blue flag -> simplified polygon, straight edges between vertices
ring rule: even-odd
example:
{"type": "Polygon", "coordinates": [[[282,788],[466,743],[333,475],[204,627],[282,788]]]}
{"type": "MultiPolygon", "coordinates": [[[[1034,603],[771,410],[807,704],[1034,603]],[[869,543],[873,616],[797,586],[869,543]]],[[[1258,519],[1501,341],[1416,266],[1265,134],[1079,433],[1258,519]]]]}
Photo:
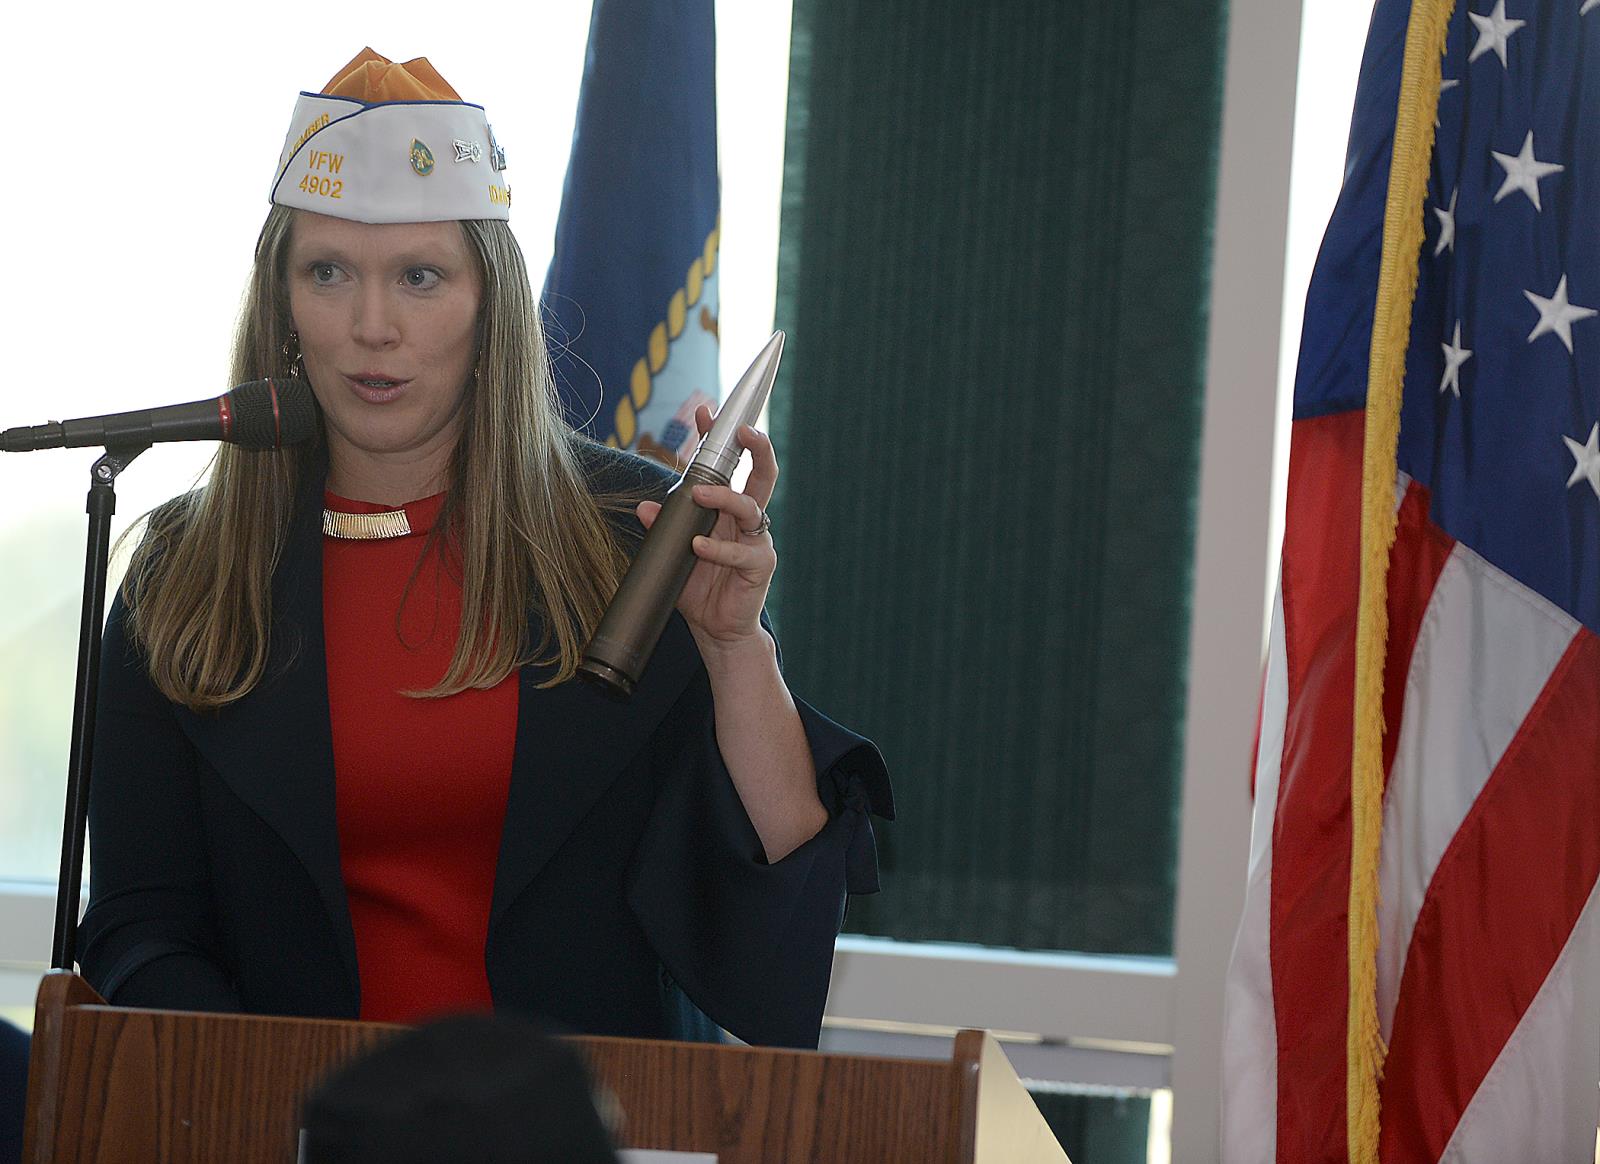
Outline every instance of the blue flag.
{"type": "Polygon", "coordinates": [[[719,192],[716,137],[713,0],[595,0],[573,142],[544,297],[545,320],[558,388],[570,424],[601,441],[670,462],[685,462],[697,438],[692,417],[696,404],[718,401],[718,292],[719,192]]]}

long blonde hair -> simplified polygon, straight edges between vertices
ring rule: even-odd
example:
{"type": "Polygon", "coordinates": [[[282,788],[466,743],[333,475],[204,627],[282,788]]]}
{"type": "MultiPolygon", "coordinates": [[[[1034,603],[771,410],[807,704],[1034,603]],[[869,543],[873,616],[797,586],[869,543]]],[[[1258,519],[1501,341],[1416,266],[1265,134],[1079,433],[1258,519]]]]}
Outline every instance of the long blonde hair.
{"type": "MultiPolygon", "coordinates": [[[[605,514],[626,504],[622,499],[591,496],[577,458],[577,441],[561,418],[534,298],[521,252],[505,222],[488,220],[460,223],[481,278],[479,355],[452,464],[449,494],[433,536],[443,539],[462,585],[462,620],[454,655],[439,682],[417,695],[437,697],[495,685],[521,665],[535,661],[555,668],[550,684],[569,680],[627,562],[605,514]],[[529,642],[530,609],[542,625],[538,642],[529,642]]],[[[124,588],[133,640],[144,654],[152,681],[167,698],[197,711],[222,707],[243,697],[262,679],[269,656],[272,584],[301,492],[324,453],[315,445],[263,452],[222,445],[204,486],[155,510],[133,555],[124,588]]],[[[285,267],[294,211],[274,205],[262,229],[234,343],[231,383],[284,375],[291,330],[285,267]]]]}

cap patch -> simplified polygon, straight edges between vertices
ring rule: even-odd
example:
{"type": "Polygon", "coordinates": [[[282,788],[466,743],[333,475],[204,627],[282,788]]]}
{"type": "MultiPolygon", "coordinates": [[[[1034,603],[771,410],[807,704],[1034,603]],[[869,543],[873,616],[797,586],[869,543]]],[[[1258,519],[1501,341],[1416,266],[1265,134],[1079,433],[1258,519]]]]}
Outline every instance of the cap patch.
{"type": "Polygon", "coordinates": [[[418,175],[427,176],[433,172],[435,165],[435,160],[427,145],[418,139],[413,138],[410,147],[410,163],[412,168],[418,175]]]}

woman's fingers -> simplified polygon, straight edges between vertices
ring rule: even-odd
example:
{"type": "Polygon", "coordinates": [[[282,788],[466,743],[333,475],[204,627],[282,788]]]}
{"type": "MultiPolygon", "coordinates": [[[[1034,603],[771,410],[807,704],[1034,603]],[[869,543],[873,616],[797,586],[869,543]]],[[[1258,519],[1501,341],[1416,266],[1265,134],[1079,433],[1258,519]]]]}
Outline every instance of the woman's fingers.
{"type": "MultiPolygon", "coordinates": [[[[767,532],[761,528],[765,510],[753,497],[724,486],[695,485],[693,499],[704,508],[715,509],[731,518],[738,533],[747,537],[755,537],[767,532]]],[[[658,502],[646,500],[636,504],[636,516],[645,529],[651,529],[663,506],[658,502]]]]}
{"type": "Polygon", "coordinates": [[[774,570],[774,556],[772,550],[766,546],[748,545],[737,541],[698,536],[693,540],[693,549],[696,556],[705,561],[734,570],[751,582],[762,583],[774,570]]]}
{"type": "Polygon", "coordinates": [[[740,442],[752,454],[752,469],[746,484],[746,491],[763,507],[769,503],[773,494],[779,470],[773,446],[768,435],[751,426],[741,426],[738,434],[740,442]]]}
{"type": "Polygon", "coordinates": [[[763,528],[764,511],[762,505],[751,494],[738,492],[727,486],[695,485],[693,496],[696,503],[706,508],[719,510],[733,519],[739,534],[748,537],[759,536],[766,532],[763,528]]]}
{"type": "MultiPolygon", "coordinates": [[[[752,468],[745,490],[763,507],[770,501],[778,475],[778,466],[774,449],[770,439],[766,434],[752,426],[746,425],[738,429],[737,438],[740,445],[752,453],[752,468]]],[[[698,432],[702,436],[709,432],[714,419],[710,406],[702,404],[695,409],[695,421],[698,432]]]]}

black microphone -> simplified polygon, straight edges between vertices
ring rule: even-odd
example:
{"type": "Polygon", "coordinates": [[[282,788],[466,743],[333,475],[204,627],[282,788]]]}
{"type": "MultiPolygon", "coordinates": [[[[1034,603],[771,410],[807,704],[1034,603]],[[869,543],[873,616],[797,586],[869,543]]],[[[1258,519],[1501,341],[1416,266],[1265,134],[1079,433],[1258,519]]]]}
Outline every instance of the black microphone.
{"type": "Polygon", "coordinates": [[[253,449],[275,449],[305,441],[316,432],[317,409],[311,390],[298,379],[268,379],[242,384],[220,397],[188,403],[8,429],[0,433],[0,452],[22,452],[65,447],[109,447],[181,441],[218,440],[253,449]]]}

